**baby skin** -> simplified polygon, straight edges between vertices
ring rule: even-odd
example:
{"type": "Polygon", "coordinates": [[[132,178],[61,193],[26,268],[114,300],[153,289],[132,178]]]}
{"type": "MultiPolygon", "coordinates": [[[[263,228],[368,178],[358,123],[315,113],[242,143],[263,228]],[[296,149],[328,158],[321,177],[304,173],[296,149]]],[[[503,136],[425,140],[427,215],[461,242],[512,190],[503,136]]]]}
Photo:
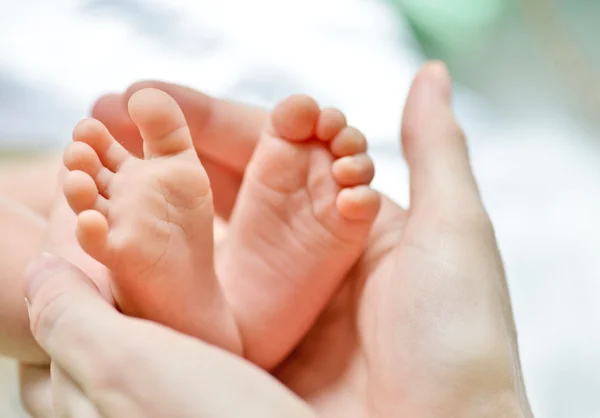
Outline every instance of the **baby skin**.
{"type": "Polygon", "coordinates": [[[195,151],[184,115],[174,100],[159,90],[143,89],[131,97],[127,108],[143,139],[144,159],[135,158],[123,148],[100,122],[92,119],[84,120],[74,129],[74,142],[65,149],[64,162],[70,172],[64,183],[64,195],[78,217],[77,236],[82,249],[109,269],[115,298],[124,313],[158,322],[243,356],[265,369],[272,369],[289,353],[314,322],[365,247],[371,226],[379,210],[381,196],[368,186],[374,175],[373,163],[366,155],[366,140],[356,129],[347,126],[344,116],[337,110],[320,108],[311,98],[293,95],[277,106],[264,130],[246,173],[223,247],[215,255],[213,237],[213,203],[209,179],[195,151]]]}

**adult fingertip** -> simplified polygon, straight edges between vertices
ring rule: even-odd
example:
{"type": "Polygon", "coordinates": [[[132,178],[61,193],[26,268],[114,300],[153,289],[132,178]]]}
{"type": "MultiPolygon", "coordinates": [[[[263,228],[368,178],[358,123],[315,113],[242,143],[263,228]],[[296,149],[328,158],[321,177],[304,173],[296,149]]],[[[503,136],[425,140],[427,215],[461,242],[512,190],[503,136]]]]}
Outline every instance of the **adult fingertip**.
{"type": "MultiPolygon", "coordinates": [[[[425,64],[416,75],[409,92],[404,111],[402,123],[402,138],[406,156],[410,159],[422,152],[427,155],[438,150],[437,147],[431,148],[429,142],[433,139],[439,138],[430,138],[432,128],[439,128],[442,121],[445,127],[452,114],[450,107],[451,81],[448,71],[444,63],[440,61],[432,61],[425,64]]],[[[436,137],[440,135],[432,135],[436,137]]]]}
{"type": "Polygon", "coordinates": [[[141,155],[142,149],[142,140],[137,127],[131,119],[127,109],[127,104],[128,96],[125,94],[107,94],[98,99],[93,106],[91,110],[92,117],[103,123],[116,140],[122,144],[126,149],[136,155],[141,155]]]}
{"type": "Polygon", "coordinates": [[[121,95],[117,93],[108,93],[98,98],[93,104],[90,110],[90,114],[97,119],[102,119],[102,116],[111,111],[115,104],[121,101],[121,95]]]}
{"type": "Polygon", "coordinates": [[[143,80],[134,83],[129,86],[126,90],[124,94],[123,94],[125,102],[128,102],[132,95],[139,91],[143,89],[149,88],[153,88],[161,90],[161,86],[168,84],[157,80],[143,80]]]}
{"type": "Polygon", "coordinates": [[[448,69],[445,63],[441,61],[431,61],[426,64],[423,73],[428,80],[437,91],[439,97],[449,104],[450,102],[452,91],[452,80],[448,69]]]}

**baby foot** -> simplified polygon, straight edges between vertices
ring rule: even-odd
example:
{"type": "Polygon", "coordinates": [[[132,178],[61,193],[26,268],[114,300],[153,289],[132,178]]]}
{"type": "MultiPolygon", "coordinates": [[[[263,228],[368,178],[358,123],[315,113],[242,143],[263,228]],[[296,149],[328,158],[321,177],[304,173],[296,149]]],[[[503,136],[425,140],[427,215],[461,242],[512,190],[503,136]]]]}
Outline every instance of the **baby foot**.
{"type": "Polygon", "coordinates": [[[159,322],[237,353],[242,351],[233,316],[224,298],[214,270],[213,251],[213,206],[209,180],[196,154],[183,113],[174,100],[160,90],[146,89],[133,94],[129,102],[129,112],[143,138],[144,160],[131,155],[115,140],[101,123],[95,120],[84,120],[74,130],[74,142],[65,150],[64,161],[70,172],[64,184],[64,192],[70,206],[77,214],[77,237],[82,248],[110,270],[112,288],[119,306],[125,313],[159,322]]]}
{"type": "Polygon", "coordinates": [[[346,125],[344,114],[334,109],[321,110],[313,99],[302,96],[292,96],[280,104],[272,113],[270,124],[263,133],[247,170],[230,225],[229,238],[222,260],[222,281],[236,317],[244,343],[245,354],[250,360],[267,369],[272,368],[283,359],[308,330],[366,246],[369,232],[380,206],[380,195],[368,186],[374,175],[374,165],[366,153],[366,141],[360,131],[346,125]]]}

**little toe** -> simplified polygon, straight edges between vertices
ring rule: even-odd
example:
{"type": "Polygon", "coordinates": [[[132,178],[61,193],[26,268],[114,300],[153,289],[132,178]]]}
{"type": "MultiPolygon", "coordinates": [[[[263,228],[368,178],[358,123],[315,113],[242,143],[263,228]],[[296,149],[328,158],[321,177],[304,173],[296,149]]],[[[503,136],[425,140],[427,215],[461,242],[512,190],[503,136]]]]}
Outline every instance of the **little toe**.
{"type": "Polygon", "coordinates": [[[80,171],[87,174],[93,179],[96,184],[97,190],[104,196],[108,196],[108,188],[115,174],[103,166],[95,150],[89,144],[82,142],[73,142],[66,147],[63,156],[63,161],[66,168],[71,171],[80,171]]]}
{"type": "Polygon", "coordinates": [[[138,91],[131,96],[128,106],[129,112],[132,119],[138,127],[144,142],[144,156],[148,158],[176,155],[188,150],[193,150],[193,142],[183,113],[176,101],[164,92],[156,89],[147,88],[138,91]]]}
{"type": "Polygon", "coordinates": [[[131,157],[128,151],[118,142],[111,135],[105,125],[96,119],[88,118],[79,122],[74,129],[73,134],[74,141],[83,142],[89,145],[94,149],[103,165],[113,172],[117,171],[123,162],[131,157]]]}
{"type": "Polygon", "coordinates": [[[372,222],[378,214],[381,203],[381,197],[379,193],[368,186],[361,185],[351,188],[347,188],[340,191],[336,200],[336,205],[341,216],[351,221],[372,222]]]}
{"type": "Polygon", "coordinates": [[[342,157],[367,152],[367,143],[363,134],[357,129],[350,126],[344,127],[330,143],[330,152],[337,157],[342,157]]]}
{"type": "Polygon", "coordinates": [[[370,157],[366,154],[357,154],[359,155],[354,155],[343,157],[335,161],[332,166],[332,173],[335,180],[340,186],[345,187],[370,184],[369,183],[373,180],[375,172],[374,164],[370,157]]]}
{"type": "Polygon", "coordinates": [[[340,110],[333,108],[326,108],[321,111],[316,128],[316,134],[317,138],[323,141],[329,141],[338,135],[343,128],[347,126],[347,121],[345,115],[340,110]]]}
{"type": "Polygon", "coordinates": [[[303,141],[312,138],[315,134],[315,130],[320,113],[320,109],[315,100],[307,96],[301,95],[292,95],[280,103],[273,111],[271,117],[273,127],[275,135],[290,141],[303,141]]]}
{"type": "Polygon", "coordinates": [[[96,184],[92,178],[88,174],[81,171],[72,171],[67,174],[64,181],[63,188],[64,194],[69,205],[73,211],[77,214],[86,210],[95,209],[106,215],[108,201],[99,195],[96,184]]]}
{"type": "Polygon", "coordinates": [[[80,245],[85,252],[104,264],[107,258],[108,229],[109,230],[108,222],[105,216],[96,210],[87,210],[79,213],[77,220],[77,237],[80,245]]]}

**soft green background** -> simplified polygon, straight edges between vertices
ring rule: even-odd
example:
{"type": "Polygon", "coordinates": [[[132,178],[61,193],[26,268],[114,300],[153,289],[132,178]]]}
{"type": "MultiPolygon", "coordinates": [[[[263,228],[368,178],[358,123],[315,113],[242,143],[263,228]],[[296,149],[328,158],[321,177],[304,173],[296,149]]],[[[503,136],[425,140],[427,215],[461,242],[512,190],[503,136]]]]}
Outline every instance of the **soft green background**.
{"type": "Polygon", "coordinates": [[[387,0],[407,19],[427,57],[442,59],[447,62],[455,79],[515,113],[529,112],[534,107],[545,106],[592,124],[599,120],[600,94],[600,51],[596,44],[600,36],[600,0],[387,0]]]}

